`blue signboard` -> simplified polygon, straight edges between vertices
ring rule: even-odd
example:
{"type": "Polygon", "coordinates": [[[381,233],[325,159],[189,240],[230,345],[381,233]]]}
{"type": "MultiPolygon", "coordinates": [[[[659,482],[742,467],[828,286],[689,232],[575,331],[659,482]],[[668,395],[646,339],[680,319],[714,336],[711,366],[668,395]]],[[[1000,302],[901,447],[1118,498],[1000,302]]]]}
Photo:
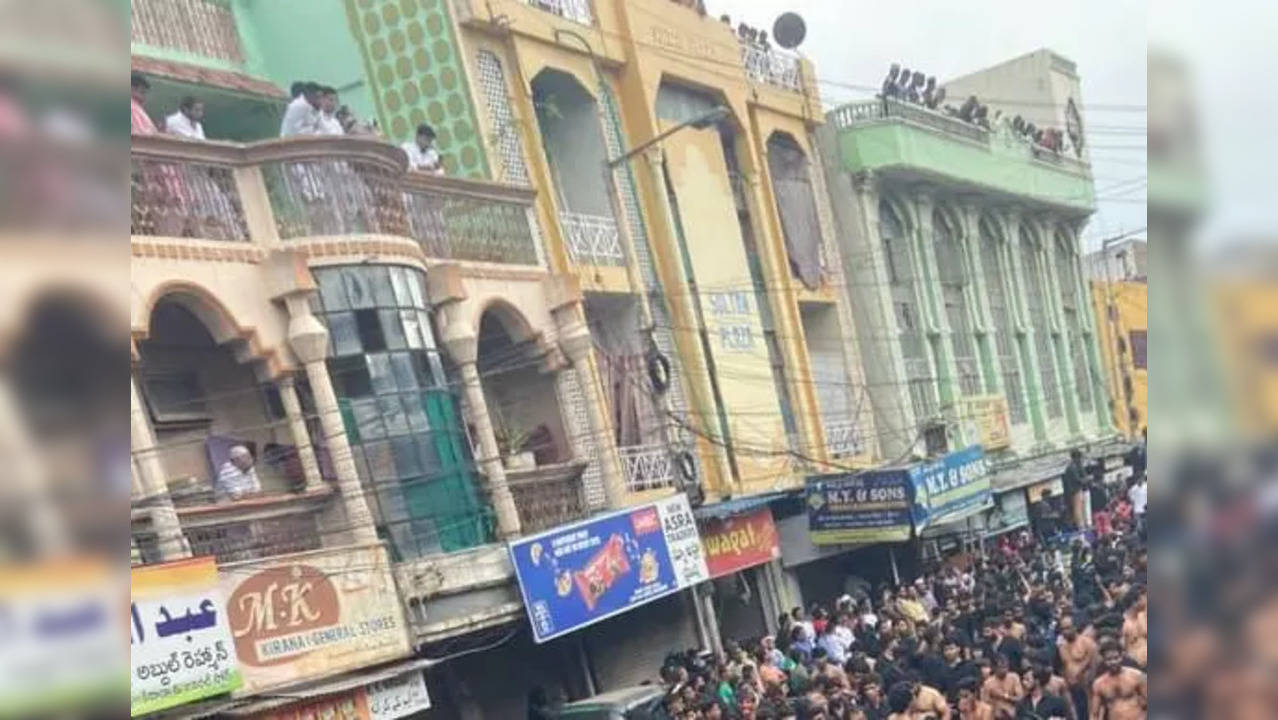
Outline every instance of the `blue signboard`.
{"type": "Polygon", "coordinates": [[[810,534],[813,544],[836,544],[905,541],[928,525],[952,521],[989,506],[992,496],[983,449],[979,446],[972,446],[930,463],[852,473],[821,475],[808,478],[807,497],[810,534]]]}
{"type": "Polygon", "coordinates": [[[602,620],[710,578],[694,517],[685,494],[667,499],[555,529],[509,543],[509,550],[536,642],[542,642],[602,620]]]}
{"type": "Polygon", "coordinates": [[[911,471],[916,490],[916,503],[922,506],[921,518],[916,523],[917,530],[922,530],[924,526],[950,522],[991,506],[992,502],[992,491],[985,457],[982,446],[975,445],[949,454],[936,461],[916,466],[911,471]]]}
{"type": "Polygon", "coordinates": [[[911,534],[913,516],[914,490],[908,467],[882,470],[815,476],[807,481],[807,498],[810,536],[814,544],[834,544],[885,542],[908,540],[911,534]]]}

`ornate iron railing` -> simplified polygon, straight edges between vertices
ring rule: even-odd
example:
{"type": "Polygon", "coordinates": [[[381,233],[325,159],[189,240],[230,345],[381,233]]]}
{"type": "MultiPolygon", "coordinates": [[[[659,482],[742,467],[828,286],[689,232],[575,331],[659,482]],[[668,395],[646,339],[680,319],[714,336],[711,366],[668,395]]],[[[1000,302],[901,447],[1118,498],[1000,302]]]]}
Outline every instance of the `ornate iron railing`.
{"type": "Polygon", "coordinates": [[[535,265],[539,260],[526,206],[513,202],[447,194],[434,189],[410,187],[405,194],[406,206],[411,234],[422,246],[428,256],[460,260],[535,265]]]}
{"type": "Polygon", "coordinates": [[[583,497],[581,478],[586,463],[565,463],[524,470],[507,470],[507,482],[517,508],[522,532],[526,534],[537,532],[579,519],[586,515],[586,504],[583,497]]]}
{"type": "Polygon", "coordinates": [[[592,25],[593,17],[589,0],[524,0],[525,4],[554,14],[584,25],[592,25]]]}
{"type": "Polygon", "coordinates": [[[209,0],[132,0],[131,5],[131,40],[135,43],[186,52],[239,65],[244,64],[244,55],[237,30],[233,11],[228,4],[209,0]]]}
{"type": "Polygon", "coordinates": [[[675,486],[675,476],[670,449],[664,445],[654,444],[618,448],[624,471],[627,489],[636,492],[671,487],[675,486]]]}
{"type": "Polygon", "coordinates": [[[172,161],[149,157],[133,157],[131,165],[131,235],[190,237],[229,241],[247,241],[249,237],[240,196],[229,167],[189,161],[172,161]]]}
{"type": "Polygon", "coordinates": [[[741,42],[742,61],[748,78],[754,81],[766,83],[789,90],[802,91],[801,67],[799,58],[774,48],[764,48],[759,45],[741,42]]]}
{"type": "Polygon", "coordinates": [[[624,265],[625,257],[621,244],[618,226],[615,219],[611,217],[571,212],[560,212],[560,222],[569,253],[576,264],[595,265],[624,265]]]}
{"type": "Polygon", "coordinates": [[[405,236],[409,234],[404,199],[392,170],[374,163],[355,159],[299,159],[264,164],[263,172],[280,237],[285,239],[308,236],[371,233],[405,236]]]}
{"type": "Polygon", "coordinates": [[[832,458],[848,457],[860,454],[863,450],[861,436],[859,427],[854,420],[836,420],[836,421],[823,422],[827,451],[832,458]]]}

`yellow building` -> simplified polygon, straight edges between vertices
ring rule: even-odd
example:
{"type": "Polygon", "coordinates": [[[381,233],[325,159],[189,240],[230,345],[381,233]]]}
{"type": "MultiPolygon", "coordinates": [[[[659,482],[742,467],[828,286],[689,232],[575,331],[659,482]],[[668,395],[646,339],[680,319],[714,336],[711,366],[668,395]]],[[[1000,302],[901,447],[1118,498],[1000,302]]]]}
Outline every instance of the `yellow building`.
{"type": "MultiPolygon", "coordinates": [[[[1278,285],[1267,277],[1258,277],[1259,273],[1234,271],[1224,274],[1209,288],[1210,318],[1219,340],[1220,352],[1218,358],[1228,382],[1233,424],[1245,439],[1271,441],[1278,433],[1278,336],[1278,285]]],[[[1260,267],[1269,262],[1269,252],[1246,251],[1240,254],[1248,256],[1260,267]]]]}
{"type": "Polygon", "coordinates": [[[1115,424],[1119,431],[1132,438],[1138,437],[1148,422],[1147,400],[1148,396],[1147,331],[1148,283],[1143,280],[1093,281],[1091,285],[1097,328],[1115,424]]]}

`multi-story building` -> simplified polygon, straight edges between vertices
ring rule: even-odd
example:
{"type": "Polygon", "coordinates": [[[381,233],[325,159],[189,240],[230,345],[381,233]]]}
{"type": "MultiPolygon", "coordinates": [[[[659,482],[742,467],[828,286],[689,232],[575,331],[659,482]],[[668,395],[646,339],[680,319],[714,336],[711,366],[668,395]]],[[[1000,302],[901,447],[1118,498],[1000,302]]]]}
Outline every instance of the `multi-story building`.
{"type": "Polygon", "coordinates": [[[1128,239],[1110,243],[1085,257],[1084,261],[1094,308],[1098,335],[1114,421],[1118,430],[1127,437],[1138,438],[1147,423],[1148,374],[1147,355],[1148,317],[1148,281],[1146,271],[1147,243],[1142,239],[1128,239]]]}
{"type": "Polygon", "coordinates": [[[1068,448],[1092,446],[1114,435],[1088,290],[1081,273],[1079,236],[1094,208],[1092,175],[1082,130],[1083,106],[1075,64],[1047,49],[942,84],[956,109],[974,95],[986,107],[983,121],[896,97],[852,103],[833,110],[820,133],[866,374],[885,457],[904,458],[980,442],[992,458],[995,491],[1059,476],[1068,448]],[[1060,130],[1037,142],[1020,130],[1032,121],[1036,128],[1060,130]],[[1051,148],[1047,137],[1072,138],[1067,147],[1051,148]]]}
{"type": "MultiPolygon", "coordinates": [[[[509,717],[533,685],[559,685],[577,694],[639,681],[670,647],[717,644],[719,619],[765,627],[787,603],[775,562],[665,599],[575,633],[575,642],[531,643],[504,541],[698,486],[711,516],[759,510],[776,491],[797,488],[807,470],[864,466],[878,453],[878,435],[866,401],[844,272],[813,133],[822,121],[812,65],[783,50],[742,43],[731,27],[669,0],[555,2],[404,0],[292,1],[140,0],[133,5],[133,66],[152,80],[146,108],[158,121],[190,93],[205,101],[207,143],[157,136],[133,138],[132,327],[135,538],[142,561],[211,554],[232,574],[256,567],[297,567],[306,552],[325,556],[319,567],[371,567],[400,592],[407,642],[421,655],[438,657],[499,643],[428,672],[433,702],[460,716],[509,717]],[[356,114],[377,120],[386,139],[346,136],[274,139],[289,85],[301,79],[333,85],[356,114]],[[446,175],[409,172],[397,143],[410,140],[422,122],[433,126],[446,175]],[[213,496],[216,479],[243,460],[247,448],[264,492],[232,503],[213,496]]],[[[345,665],[311,662],[257,687],[357,681],[388,663],[411,664],[401,643],[387,641],[388,652],[345,665]]]]}

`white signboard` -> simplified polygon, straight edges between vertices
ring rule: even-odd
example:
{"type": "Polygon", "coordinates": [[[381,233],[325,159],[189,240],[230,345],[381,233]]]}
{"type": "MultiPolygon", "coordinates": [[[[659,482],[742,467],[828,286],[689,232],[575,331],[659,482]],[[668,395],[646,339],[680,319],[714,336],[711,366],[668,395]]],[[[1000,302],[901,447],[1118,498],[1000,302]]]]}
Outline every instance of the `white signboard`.
{"type": "Polygon", "coordinates": [[[400,676],[372,683],[367,687],[370,720],[395,720],[430,708],[431,704],[426,688],[422,671],[415,671],[400,676]]]}
{"type": "Polygon", "coordinates": [[[689,587],[710,579],[709,572],[695,517],[692,512],[687,496],[682,493],[656,503],[672,561],[678,586],[682,588],[689,587]]]}

